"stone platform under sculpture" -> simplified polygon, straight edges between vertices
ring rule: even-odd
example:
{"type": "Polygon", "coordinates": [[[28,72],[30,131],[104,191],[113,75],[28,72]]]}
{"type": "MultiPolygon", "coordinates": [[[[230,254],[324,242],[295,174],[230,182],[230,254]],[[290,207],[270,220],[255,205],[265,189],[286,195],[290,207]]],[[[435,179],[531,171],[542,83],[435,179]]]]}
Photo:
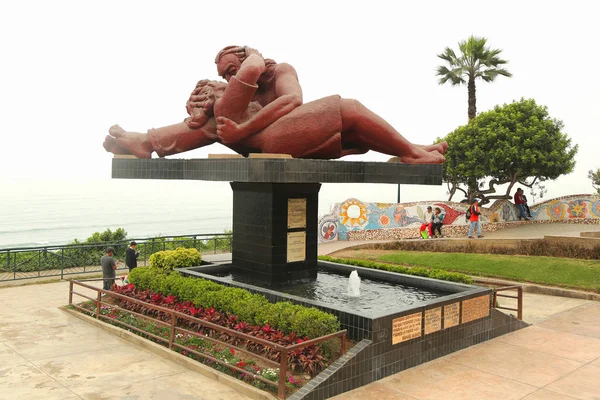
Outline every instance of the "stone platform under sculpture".
{"type": "Polygon", "coordinates": [[[374,183],[442,185],[442,166],[434,164],[413,164],[329,160],[268,158],[151,159],[114,158],[112,164],[112,177],[119,179],[152,179],[230,181],[233,192],[233,223],[232,262],[235,267],[255,275],[267,282],[274,283],[317,277],[318,212],[318,194],[322,183],[374,183]]]}

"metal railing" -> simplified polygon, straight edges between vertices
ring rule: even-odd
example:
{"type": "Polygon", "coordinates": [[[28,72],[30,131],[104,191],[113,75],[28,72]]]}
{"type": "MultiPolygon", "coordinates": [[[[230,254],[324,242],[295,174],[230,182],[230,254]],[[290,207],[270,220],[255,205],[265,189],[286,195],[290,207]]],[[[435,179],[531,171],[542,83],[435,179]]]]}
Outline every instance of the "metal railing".
{"type": "Polygon", "coordinates": [[[136,239],[127,239],[118,241],[74,244],[0,249],[0,281],[7,281],[60,276],[61,280],[66,275],[101,273],[100,259],[105,253],[106,247],[113,247],[115,251],[115,258],[120,261],[118,270],[127,270],[124,261],[126,249],[131,241],[136,241],[139,253],[138,265],[147,265],[149,257],[158,251],[174,249],[178,247],[196,248],[202,254],[231,253],[232,234],[227,233],[219,234],[202,234],[171,236],[136,239]]]}
{"type": "Polygon", "coordinates": [[[98,319],[105,319],[113,323],[120,324],[128,329],[148,336],[162,343],[170,349],[177,348],[245,375],[251,375],[253,379],[258,380],[277,389],[279,399],[285,399],[285,388],[290,352],[337,338],[341,338],[341,355],[345,354],[347,331],[343,330],[328,335],[287,346],[282,345],[200,319],[174,310],[138,300],[127,296],[95,287],[82,282],[113,280],[109,278],[105,279],[91,279],[79,280],[69,279],[69,305],[89,315],[90,310],[73,303],[73,295],[80,296],[95,303],[94,317],[98,319]],[[277,383],[258,375],[253,375],[248,371],[218,359],[209,354],[197,351],[176,343],[175,338],[178,333],[183,333],[226,346],[240,352],[249,354],[267,364],[279,367],[279,379],[277,383]],[[194,332],[183,328],[178,325],[180,321],[186,321],[240,339],[246,343],[256,343],[275,350],[279,352],[278,361],[272,360],[245,349],[202,334],[201,332],[194,332]],[[109,317],[101,313],[102,304],[115,309],[122,310],[128,313],[152,322],[159,326],[163,326],[169,328],[169,337],[165,338],[148,332],[132,325],[109,317]],[[107,297],[111,297],[142,306],[171,316],[169,322],[154,318],[103,301],[103,293],[107,297]],[[74,291],[74,284],[97,292],[94,298],[81,293],[74,291]]]}
{"type": "Polygon", "coordinates": [[[518,285],[510,286],[495,288],[493,288],[493,308],[500,309],[512,311],[517,311],[517,320],[522,320],[523,312],[523,293],[522,286],[518,285]],[[517,308],[511,308],[498,305],[497,299],[498,297],[509,298],[517,300],[517,308]],[[509,291],[514,291],[518,292],[516,296],[512,295],[498,293],[498,292],[509,291]]]}

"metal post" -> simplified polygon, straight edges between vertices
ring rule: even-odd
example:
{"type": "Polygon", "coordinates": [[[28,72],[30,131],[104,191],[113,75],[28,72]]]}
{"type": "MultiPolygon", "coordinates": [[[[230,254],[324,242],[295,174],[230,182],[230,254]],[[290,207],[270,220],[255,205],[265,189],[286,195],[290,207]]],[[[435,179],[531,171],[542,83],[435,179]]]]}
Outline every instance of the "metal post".
{"type": "Polygon", "coordinates": [[[397,191],[397,203],[400,203],[400,198],[401,198],[400,196],[401,192],[400,188],[400,184],[398,184],[397,191]]]}
{"type": "Polygon", "coordinates": [[[64,278],[64,269],[65,263],[64,252],[64,248],[62,248],[61,251],[61,280],[65,279],[64,278]]]}
{"type": "Polygon", "coordinates": [[[7,268],[6,266],[7,271],[10,271],[10,259],[11,253],[10,255],[10,250],[7,250],[7,268]]]}
{"type": "Polygon", "coordinates": [[[72,305],[73,291],[73,283],[71,280],[69,283],[69,305],[72,305]]]}
{"type": "Polygon", "coordinates": [[[175,333],[176,317],[174,312],[175,311],[171,312],[171,323],[170,330],[169,345],[169,349],[172,349],[175,333]]]}
{"type": "Polygon", "coordinates": [[[285,399],[285,388],[287,371],[288,357],[287,349],[283,349],[280,356],[281,359],[280,364],[279,377],[278,394],[278,398],[285,399]]]}
{"type": "Polygon", "coordinates": [[[97,300],[96,317],[98,320],[99,318],[101,306],[101,294],[102,294],[100,290],[98,291],[97,300]]]}
{"type": "Polygon", "coordinates": [[[523,300],[522,291],[522,287],[519,287],[517,288],[518,292],[518,305],[517,318],[520,320],[522,320],[523,307],[523,300]]]}
{"type": "Polygon", "coordinates": [[[41,265],[41,253],[42,252],[38,251],[38,277],[40,277],[41,265]]]}
{"type": "Polygon", "coordinates": [[[213,237],[214,245],[214,250],[213,254],[216,254],[217,252],[217,237],[213,237]]]}

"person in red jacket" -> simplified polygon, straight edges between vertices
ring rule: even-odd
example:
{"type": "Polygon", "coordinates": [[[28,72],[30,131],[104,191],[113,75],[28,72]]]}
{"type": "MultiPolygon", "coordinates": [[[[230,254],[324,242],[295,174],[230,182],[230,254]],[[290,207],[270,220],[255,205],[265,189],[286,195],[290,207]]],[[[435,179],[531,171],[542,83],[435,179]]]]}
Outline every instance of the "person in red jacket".
{"type": "Polygon", "coordinates": [[[468,238],[471,239],[473,238],[474,229],[477,228],[478,238],[484,238],[481,231],[481,227],[479,219],[480,213],[479,199],[475,198],[472,204],[469,209],[470,214],[469,221],[470,224],[468,234],[468,238]]]}
{"type": "Polygon", "coordinates": [[[517,190],[514,196],[514,201],[519,211],[519,219],[531,220],[529,219],[532,219],[528,216],[526,206],[526,202],[524,198],[523,191],[521,188],[517,188],[517,190]]]}

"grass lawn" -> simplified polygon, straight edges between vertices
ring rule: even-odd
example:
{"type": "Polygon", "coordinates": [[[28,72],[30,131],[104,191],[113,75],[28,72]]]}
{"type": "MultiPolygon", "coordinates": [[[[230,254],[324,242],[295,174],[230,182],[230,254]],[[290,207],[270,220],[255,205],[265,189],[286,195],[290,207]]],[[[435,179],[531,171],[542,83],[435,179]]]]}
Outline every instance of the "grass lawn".
{"type": "MultiPolygon", "coordinates": [[[[377,261],[406,265],[430,267],[448,271],[459,272],[474,276],[481,276],[502,278],[522,282],[530,282],[556,286],[589,290],[600,292],[600,261],[547,257],[506,255],[478,254],[431,252],[400,251],[392,254],[380,255],[368,258],[377,261]]],[[[360,251],[357,251],[356,258],[360,258],[360,251]]]]}

